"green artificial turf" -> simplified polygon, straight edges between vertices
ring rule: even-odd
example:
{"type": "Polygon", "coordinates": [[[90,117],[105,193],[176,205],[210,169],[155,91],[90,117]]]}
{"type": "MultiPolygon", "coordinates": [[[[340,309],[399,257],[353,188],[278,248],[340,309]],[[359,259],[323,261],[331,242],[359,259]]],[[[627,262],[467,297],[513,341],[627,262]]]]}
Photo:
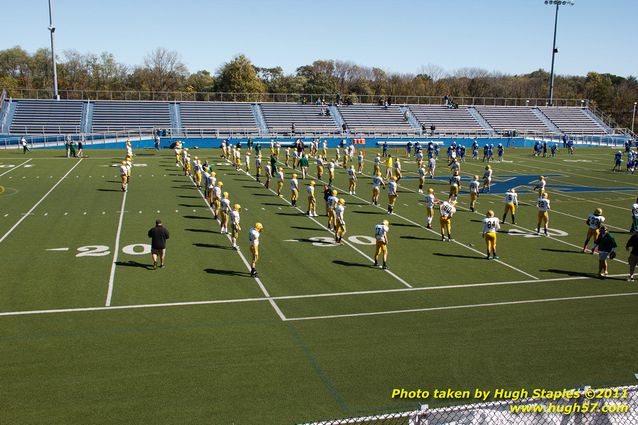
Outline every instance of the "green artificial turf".
{"type": "MultiPolygon", "coordinates": [[[[404,172],[394,216],[385,214],[387,197],[382,191],[380,208],[369,204],[373,150],[367,150],[364,174],[359,177],[357,195],[348,195],[346,172],[339,167],[334,185],[346,201],[347,244],[335,246],[324,215],[313,219],[304,215],[307,205],[304,182],[300,180],[299,210],[290,206],[289,167],[281,198],[265,188],[249,175],[220,159],[218,150],[193,150],[199,158],[210,159],[232,202],[242,204],[241,252],[249,261],[247,230],[258,221],[264,224],[260,247],[259,282],[251,277],[246,264],[222,234],[200,192],[175,164],[172,151],[138,150],[126,199],[119,188],[118,164],[124,152],[87,149],[88,159],[62,159],[62,151],[0,152],[0,257],[3,263],[0,280],[0,419],[7,424],[163,423],[280,424],[414,409],[420,402],[434,406],[471,402],[475,400],[392,400],[392,388],[422,389],[569,388],[585,385],[608,386],[634,383],[636,370],[638,285],[626,282],[625,246],[631,221],[630,208],[638,192],[637,176],[611,172],[613,150],[580,148],[573,157],[562,152],[555,158],[534,158],[524,149],[507,149],[506,162],[493,164],[495,180],[502,182],[516,175],[560,175],[548,178],[551,237],[535,237],[537,195],[520,188],[517,226],[503,224],[497,240],[500,262],[485,260],[480,228],[486,209],[503,212],[503,194],[481,194],[476,214],[468,211],[468,195],[462,191],[453,221],[454,242],[440,242],[437,215],[432,232],[426,228],[423,195],[418,195],[415,161],[403,157],[404,172]],[[599,206],[620,246],[618,261],[611,261],[609,279],[596,280],[597,256],[580,253],[587,229],[584,219],[599,206]],[[151,270],[150,254],[139,255],[156,218],[161,218],[170,233],[165,269],[151,270]],[[389,273],[372,266],[374,225],[389,219],[389,273]],[[629,191],[566,191],[555,187],[637,188],[629,191]]],[[[462,164],[462,175],[482,174],[485,163],[469,160],[462,164]]],[[[445,200],[448,186],[442,179],[425,182],[445,200]]],[[[322,182],[317,181],[318,212],[323,215],[322,182]]],[[[441,177],[449,174],[442,157],[436,172],[441,177]]]]}

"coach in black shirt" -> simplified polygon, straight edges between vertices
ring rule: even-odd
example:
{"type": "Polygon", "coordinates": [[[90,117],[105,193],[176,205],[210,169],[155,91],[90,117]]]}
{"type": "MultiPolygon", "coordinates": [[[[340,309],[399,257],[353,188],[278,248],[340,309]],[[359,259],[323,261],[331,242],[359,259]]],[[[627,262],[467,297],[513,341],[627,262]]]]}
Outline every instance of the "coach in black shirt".
{"type": "Polygon", "coordinates": [[[169,239],[169,233],[167,229],[163,226],[161,220],[157,218],[155,227],[151,228],[148,232],[148,237],[151,238],[151,250],[153,261],[153,269],[157,269],[157,260],[159,255],[160,264],[160,268],[164,268],[166,245],[166,240],[169,239]]]}

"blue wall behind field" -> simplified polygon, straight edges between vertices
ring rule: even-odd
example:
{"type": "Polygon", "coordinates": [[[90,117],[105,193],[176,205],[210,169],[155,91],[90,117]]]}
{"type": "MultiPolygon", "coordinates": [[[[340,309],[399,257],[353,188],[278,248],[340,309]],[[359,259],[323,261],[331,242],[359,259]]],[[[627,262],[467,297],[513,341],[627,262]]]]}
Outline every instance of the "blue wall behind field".
{"type": "MultiPolygon", "coordinates": [[[[380,144],[387,141],[391,149],[404,148],[408,142],[420,142],[422,146],[426,146],[430,141],[443,146],[448,146],[453,142],[470,148],[474,138],[365,138],[365,144],[355,145],[359,148],[376,148],[380,144]]],[[[161,148],[168,148],[178,140],[182,141],[185,146],[193,149],[200,148],[219,148],[224,139],[216,138],[196,138],[162,137],[161,142],[161,148]]],[[[506,147],[522,147],[531,148],[536,140],[523,138],[476,138],[480,147],[487,143],[497,145],[501,143],[506,147]]],[[[125,139],[121,139],[117,142],[96,140],[85,142],[85,149],[118,149],[123,148],[125,139]]],[[[28,138],[29,143],[35,143],[34,148],[64,148],[64,136],[56,140],[48,140],[46,144],[41,144],[44,140],[38,137],[28,138]]],[[[590,142],[578,144],[582,146],[598,146],[601,142],[605,144],[611,142],[621,146],[627,138],[619,137],[601,137],[590,142]]],[[[0,137],[0,148],[17,148],[20,138],[15,136],[0,137]]],[[[154,142],[151,138],[146,140],[132,140],[133,147],[139,149],[154,147],[154,142]]],[[[349,144],[354,138],[325,138],[328,147],[333,149],[344,140],[349,144]]],[[[271,138],[257,138],[252,140],[255,144],[260,143],[263,149],[269,149],[271,138]]],[[[298,138],[281,138],[276,140],[283,146],[293,144],[298,138]]],[[[248,138],[238,138],[229,140],[234,146],[239,142],[244,149],[247,145],[248,138]]],[[[302,139],[307,147],[313,138],[302,139]]],[[[562,143],[558,138],[549,144],[557,143],[560,148],[562,143]]],[[[75,137],[76,143],[79,137],[75,137]]]]}

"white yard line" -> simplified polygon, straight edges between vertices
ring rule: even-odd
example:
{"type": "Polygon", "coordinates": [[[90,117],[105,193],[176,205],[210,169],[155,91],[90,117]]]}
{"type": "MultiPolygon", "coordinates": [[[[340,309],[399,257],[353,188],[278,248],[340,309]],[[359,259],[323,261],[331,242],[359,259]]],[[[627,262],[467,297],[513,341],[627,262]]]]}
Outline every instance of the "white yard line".
{"type": "MultiPolygon", "coordinates": [[[[259,277],[253,276],[254,280],[256,281],[262,292],[273,308],[282,321],[287,320],[286,317],[270,295],[266,288],[263,284],[259,277]]],[[[210,212],[214,215],[214,209],[209,205],[207,200],[200,188],[196,186],[195,182],[192,177],[189,177],[192,183],[196,188],[199,194],[203,200],[210,212]]],[[[251,271],[251,266],[241,251],[238,249],[236,251],[245,265],[248,270],[251,271]]],[[[232,242],[232,240],[230,235],[226,234],[227,239],[232,242]]],[[[219,218],[216,222],[220,223],[219,218]]]]}
{"type": "MultiPolygon", "coordinates": [[[[395,213],[391,214],[397,217],[414,225],[437,235],[441,234],[432,229],[429,229],[419,223],[395,213]]],[[[526,272],[499,259],[494,261],[500,264],[518,272],[534,279],[538,279],[539,278],[526,272]]],[[[484,253],[465,244],[455,240],[453,240],[454,243],[466,249],[470,250],[483,256],[484,253]]],[[[365,199],[360,197],[356,195],[349,195],[351,196],[365,202],[370,205],[377,208],[385,211],[385,209],[379,205],[375,206],[365,199]]],[[[369,177],[371,177],[363,172],[362,175],[369,177]]],[[[340,190],[345,190],[338,187],[333,185],[336,188],[340,190]]],[[[317,180],[327,183],[320,179],[317,180]]]]}
{"type": "Polygon", "coordinates": [[[326,319],[346,318],[357,317],[400,314],[433,311],[456,310],[460,309],[479,308],[512,305],[530,304],[552,302],[579,300],[618,297],[633,296],[638,295],[638,291],[630,293],[612,294],[555,298],[515,301],[475,304],[435,307],[415,309],[395,310],[362,313],[340,314],[333,315],[315,316],[288,318],[287,321],[321,320],[326,319]]]}
{"type": "Polygon", "coordinates": [[[36,204],[26,213],[22,217],[19,221],[4,234],[0,239],[0,243],[2,243],[21,223],[23,221],[29,216],[65,178],[81,163],[83,159],[80,159],[65,175],[61,177],[58,181],[46,194],[42,196],[36,204]]]}
{"type": "MultiPolygon", "coordinates": [[[[462,289],[466,287],[483,287],[505,285],[534,284],[540,283],[583,280],[598,280],[597,278],[585,276],[575,276],[577,277],[555,278],[532,280],[476,283],[478,284],[436,286],[416,288],[401,288],[381,290],[359,291],[342,292],[334,293],[310,294],[294,295],[270,297],[261,297],[234,299],[176,302],[170,303],[144,304],[140,304],[116,306],[85,307],[75,308],[32,310],[8,312],[1,312],[0,317],[7,316],[36,315],[98,311],[121,310],[148,308],[158,308],[200,305],[227,304],[264,301],[294,300],[299,299],[369,295],[402,292],[431,291],[435,290],[462,289]]],[[[624,277],[628,274],[618,274],[616,275],[609,275],[609,277],[624,277]]],[[[282,320],[293,320],[286,318],[282,318],[282,320]]]]}
{"type": "MultiPolygon", "coordinates": [[[[372,263],[374,262],[374,259],[347,241],[343,240],[342,242],[357,252],[362,256],[372,263]]],[[[402,278],[395,273],[388,269],[384,269],[383,271],[390,275],[402,284],[408,288],[412,288],[412,286],[402,278]]],[[[317,220],[313,217],[309,217],[312,221],[325,230],[332,234],[332,231],[322,224],[317,220]]],[[[242,169],[239,169],[246,175],[256,181],[256,178],[247,172],[242,169]]],[[[292,203],[282,196],[278,197],[289,205],[292,203]]],[[[293,207],[303,214],[305,213],[301,208],[297,207],[293,207]]],[[[275,195],[277,193],[272,189],[267,189],[275,195]]]]}
{"type": "Polygon", "coordinates": [[[1,174],[0,173],[0,177],[1,177],[9,173],[23,165],[31,161],[33,159],[29,159],[24,162],[16,166],[11,168],[7,171],[1,174]]]}
{"type": "Polygon", "coordinates": [[[118,226],[116,234],[114,249],[114,253],[111,268],[109,279],[105,306],[110,306],[111,304],[114,286],[114,281],[119,251],[120,239],[125,208],[126,198],[127,200],[128,188],[123,195],[118,226]]]}

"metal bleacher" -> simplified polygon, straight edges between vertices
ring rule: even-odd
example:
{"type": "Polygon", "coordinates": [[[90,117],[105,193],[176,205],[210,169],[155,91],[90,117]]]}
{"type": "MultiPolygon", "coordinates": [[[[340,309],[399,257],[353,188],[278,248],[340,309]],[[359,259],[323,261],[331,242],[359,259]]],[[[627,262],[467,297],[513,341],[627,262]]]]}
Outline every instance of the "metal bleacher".
{"type": "Polygon", "coordinates": [[[92,129],[94,132],[107,131],[114,131],[131,129],[171,128],[171,122],[168,102],[148,101],[94,101],[92,129]]]}
{"type": "Polygon", "coordinates": [[[180,102],[181,120],[182,126],[187,129],[192,128],[202,129],[204,133],[212,131],[222,131],[226,129],[237,129],[258,132],[258,126],[253,115],[250,103],[201,102],[180,102]]]}
{"type": "Polygon", "coordinates": [[[83,101],[31,100],[20,100],[16,105],[16,109],[9,129],[9,133],[14,134],[55,134],[78,133],[81,128],[83,101]]]}
{"type": "Polygon", "coordinates": [[[568,134],[585,134],[603,135],[608,133],[608,130],[592,119],[585,109],[574,107],[539,107],[538,109],[555,125],[559,128],[561,132],[568,134]]]}
{"type": "Polygon", "coordinates": [[[355,132],[360,131],[375,132],[373,131],[388,132],[413,132],[414,130],[410,124],[406,121],[400,108],[396,105],[384,106],[369,104],[357,104],[353,105],[342,105],[338,107],[340,113],[348,129],[355,132]]]}
{"type": "Polygon", "coordinates": [[[476,106],[476,109],[485,119],[498,133],[503,134],[507,132],[516,131],[520,133],[528,133],[532,132],[547,133],[551,131],[532,111],[530,107],[524,106],[476,106]]]}
{"type": "Polygon", "coordinates": [[[269,130],[274,131],[290,131],[293,122],[297,131],[309,130],[326,131],[334,131],[338,130],[332,117],[324,114],[324,110],[328,110],[328,106],[312,105],[303,105],[296,103],[260,103],[262,113],[269,130]]]}
{"type": "Polygon", "coordinates": [[[457,109],[451,109],[444,105],[408,105],[408,106],[421,125],[428,129],[433,125],[435,126],[437,131],[446,133],[453,132],[481,132],[486,131],[468,111],[467,107],[460,107],[457,109]]]}

